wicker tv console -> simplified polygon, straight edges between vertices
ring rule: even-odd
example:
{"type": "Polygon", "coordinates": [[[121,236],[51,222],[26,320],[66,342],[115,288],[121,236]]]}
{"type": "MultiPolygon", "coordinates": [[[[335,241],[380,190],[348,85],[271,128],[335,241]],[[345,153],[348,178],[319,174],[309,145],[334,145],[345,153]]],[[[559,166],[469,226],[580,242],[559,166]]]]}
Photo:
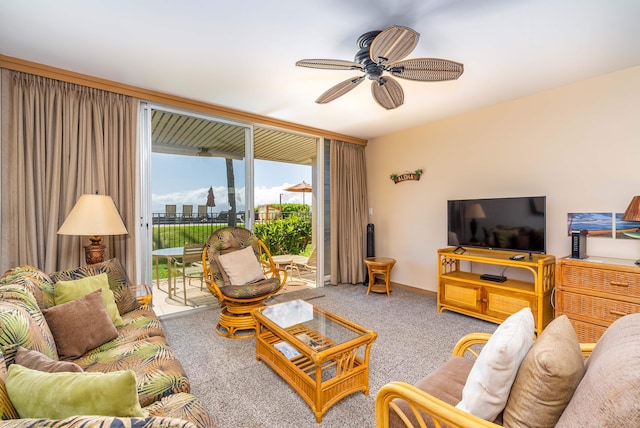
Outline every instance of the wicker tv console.
{"type": "Polygon", "coordinates": [[[441,312],[446,309],[492,322],[501,323],[510,315],[525,307],[530,307],[534,315],[536,333],[540,333],[554,316],[551,300],[555,282],[555,257],[551,255],[522,253],[509,251],[453,247],[438,250],[439,261],[437,311],[441,312]],[[482,279],[482,274],[493,268],[487,265],[502,267],[504,273],[505,268],[518,269],[517,277],[529,277],[529,279],[504,278],[504,282],[496,282],[482,279]],[[511,260],[511,256],[524,256],[521,260],[511,260]]]}

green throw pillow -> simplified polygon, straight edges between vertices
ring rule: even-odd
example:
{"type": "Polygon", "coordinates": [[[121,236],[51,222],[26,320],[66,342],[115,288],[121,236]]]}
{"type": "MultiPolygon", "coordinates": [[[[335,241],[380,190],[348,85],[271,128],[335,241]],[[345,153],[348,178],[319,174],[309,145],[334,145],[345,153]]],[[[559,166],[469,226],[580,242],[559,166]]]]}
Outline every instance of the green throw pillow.
{"type": "Polygon", "coordinates": [[[65,281],[63,280],[56,282],[54,286],[55,294],[55,304],[59,305],[76,299],[102,288],[102,297],[110,317],[116,327],[121,326],[123,322],[114,299],[114,295],[109,287],[108,278],[106,272],[101,274],[87,277],[76,280],[65,281]]]}
{"type": "Polygon", "coordinates": [[[94,415],[124,417],[147,417],[139,404],[137,390],[135,373],[131,370],[103,373],[93,373],[89,372],[75,373],[64,372],[56,373],[49,373],[32,370],[14,363],[9,367],[6,386],[9,397],[21,418],[38,418],[63,419],[76,415],[94,415]]]}

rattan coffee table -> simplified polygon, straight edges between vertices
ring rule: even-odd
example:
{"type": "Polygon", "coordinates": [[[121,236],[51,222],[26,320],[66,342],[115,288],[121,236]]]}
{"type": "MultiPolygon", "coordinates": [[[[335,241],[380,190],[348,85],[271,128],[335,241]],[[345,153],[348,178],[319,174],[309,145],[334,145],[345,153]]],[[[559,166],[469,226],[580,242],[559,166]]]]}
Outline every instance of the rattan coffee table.
{"type": "Polygon", "coordinates": [[[284,379],[307,403],[315,414],[317,422],[321,422],[324,413],[342,398],[360,390],[367,396],[369,391],[368,370],[370,347],[377,337],[377,333],[302,300],[294,300],[257,309],[253,312],[256,323],[256,358],[263,361],[284,379]]]}

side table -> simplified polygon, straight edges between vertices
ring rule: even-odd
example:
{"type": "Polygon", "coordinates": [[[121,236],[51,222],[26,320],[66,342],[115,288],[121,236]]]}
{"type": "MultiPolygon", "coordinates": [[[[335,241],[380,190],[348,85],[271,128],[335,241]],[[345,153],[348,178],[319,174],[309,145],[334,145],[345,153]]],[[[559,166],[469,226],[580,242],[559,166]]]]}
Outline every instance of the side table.
{"type": "Polygon", "coordinates": [[[290,271],[290,277],[293,278],[294,276],[294,269],[299,274],[296,276],[300,277],[299,269],[296,264],[295,266],[294,259],[297,256],[287,254],[285,255],[280,255],[272,256],[273,261],[279,269],[284,268],[285,271],[290,271]]]}
{"type": "Polygon", "coordinates": [[[391,290],[390,285],[390,271],[397,261],[393,258],[381,257],[368,257],[364,259],[364,261],[367,267],[369,275],[369,283],[367,293],[368,296],[371,291],[378,293],[386,293],[389,298],[391,290]],[[382,282],[379,282],[378,279],[382,279],[382,282]]]}

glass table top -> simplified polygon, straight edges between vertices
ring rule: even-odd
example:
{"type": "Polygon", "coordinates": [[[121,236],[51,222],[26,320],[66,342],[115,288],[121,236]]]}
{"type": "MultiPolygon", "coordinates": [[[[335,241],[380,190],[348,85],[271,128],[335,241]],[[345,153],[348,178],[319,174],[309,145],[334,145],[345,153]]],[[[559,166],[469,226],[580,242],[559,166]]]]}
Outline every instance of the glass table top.
{"type": "MultiPolygon", "coordinates": [[[[272,321],[279,327],[286,331],[294,333],[297,337],[296,331],[311,331],[331,341],[333,346],[346,342],[359,337],[370,332],[358,326],[331,313],[303,300],[294,300],[282,303],[268,306],[259,310],[262,315],[272,321]]],[[[301,341],[306,342],[311,348],[315,348],[313,340],[307,341],[307,336],[298,337],[301,341]]]]}

